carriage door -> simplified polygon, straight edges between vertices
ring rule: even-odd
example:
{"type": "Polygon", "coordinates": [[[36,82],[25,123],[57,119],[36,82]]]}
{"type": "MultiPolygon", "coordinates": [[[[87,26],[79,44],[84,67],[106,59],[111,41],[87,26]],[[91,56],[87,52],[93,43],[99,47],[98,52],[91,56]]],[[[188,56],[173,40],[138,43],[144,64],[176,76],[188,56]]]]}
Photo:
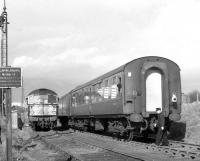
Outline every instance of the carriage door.
{"type": "Polygon", "coordinates": [[[156,108],[161,108],[162,111],[162,76],[161,74],[156,72],[155,74],[155,72],[150,74],[149,74],[146,79],[146,112],[155,112],[156,110],[156,108]]]}

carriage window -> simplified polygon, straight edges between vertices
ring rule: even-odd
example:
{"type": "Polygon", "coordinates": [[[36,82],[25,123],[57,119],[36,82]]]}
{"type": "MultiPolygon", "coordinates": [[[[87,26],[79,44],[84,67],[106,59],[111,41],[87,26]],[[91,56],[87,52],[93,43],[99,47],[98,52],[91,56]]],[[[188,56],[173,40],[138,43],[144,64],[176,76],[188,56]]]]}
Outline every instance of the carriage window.
{"type": "Polygon", "coordinates": [[[91,88],[91,99],[92,103],[95,103],[96,102],[95,97],[95,88],[94,84],[91,88]]]}
{"type": "Polygon", "coordinates": [[[79,105],[81,105],[83,102],[83,94],[82,90],[80,90],[76,93],[77,103],[79,105]]]}
{"type": "Polygon", "coordinates": [[[74,94],[76,95],[77,106],[78,105],[80,104],[80,98],[79,93],[74,94]]]}
{"type": "Polygon", "coordinates": [[[98,90],[100,85],[98,84],[97,83],[94,87],[94,102],[98,102],[99,95],[98,90]]]}
{"type": "Polygon", "coordinates": [[[77,106],[77,102],[76,95],[74,93],[72,96],[72,107],[76,107],[77,106]]]}
{"type": "MultiPolygon", "coordinates": [[[[121,96],[122,90],[122,79],[120,75],[119,74],[114,76],[113,76],[104,80],[100,83],[96,84],[91,87],[90,95],[89,96],[89,100],[90,98],[92,103],[104,101],[111,99],[115,99],[121,96]]],[[[86,99],[85,97],[85,101],[86,103],[86,99]]]]}
{"type": "Polygon", "coordinates": [[[90,89],[89,88],[85,88],[84,91],[84,102],[85,104],[89,104],[90,100],[90,89]]]}
{"type": "Polygon", "coordinates": [[[103,88],[104,88],[102,83],[97,83],[99,84],[94,85],[92,89],[90,90],[92,90],[91,93],[91,99],[92,103],[99,102],[101,102],[103,99],[103,88]]]}
{"type": "Polygon", "coordinates": [[[120,98],[122,95],[122,78],[120,74],[119,75],[112,77],[111,93],[111,99],[113,99],[120,98]]]}
{"type": "Polygon", "coordinates": [[[117,98],[117,94],[118,90],[117,89],[117,84],[116,77],[115,75],[112,79],[111,92],[111,99],[113,99],[117,98]]]}
{"type": "Polygon", "coordinates": [[[117,82],[118,92],[120,94],[122,93],[122,89],[121,91],[122,85],[121,80],[121,76],[118,76],[117,82]]]}
{"type": "Polygon", "coordinates": [[[84,90],[82,90],[84,89],[80,90],[80,96],[79,94],[80,98],[80,104],[84,104],[84,90]]]}
{"type": "Polygon", "coordinates": [[[111,99],[111,91],[113,80],[112,82],[112,78],[113,77],[109,78],[108,83],[108,91],[109,89],[108,94],[108,99],[111,99]]]}
{"type": "Polygon", "coordinates": [[[104,87],[103,81],[101,84],[100,82],[98,89],[97,88],[98,96],[98,102],[99,102],[103,101],[104,87]]]}
{"type": "Polygon", "coordinates": [[[114,76],[112,80],[112,85],[116,84],[116,76],[114,76]]]}
{"type": "Polygon", "coordinates": [[[94,89],[92,85],[91,87],[89,87],[90,100],[89,102],[91,103],[93,98],[93,91],[94,89]]]}
{"type": "Polygon", "coordinates": [[[109,81],[107,80],[105,80],[105,85],[103,95],[104,99],[109,99],[110,92],[109,81]]]}
{"type": "Polygon", "coordinates": [[[105,87],[108,87],[108,80],[105,80],[105,87]]]}

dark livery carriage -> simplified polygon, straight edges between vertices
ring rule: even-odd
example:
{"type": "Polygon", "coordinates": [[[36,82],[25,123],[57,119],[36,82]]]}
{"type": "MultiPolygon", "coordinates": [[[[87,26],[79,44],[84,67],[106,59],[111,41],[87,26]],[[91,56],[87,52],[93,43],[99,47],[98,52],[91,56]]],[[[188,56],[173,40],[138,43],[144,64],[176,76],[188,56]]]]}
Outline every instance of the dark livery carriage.
{"type": "Polygon", "coordinates": [[[58,96],[54,91],[47,89],[38,89],[29,93],[27,98],[28,112],[28,116],[30,125],[35,129],[41,128],[42,129],[47,128],[47,129],[55,127],[57,124],[57,118],[58,100],[58,96]]]}
{"type": "Polygon", "coordinates": [[[67,94],[60,98],[59,103],[58,116],[63,126],[70,126],[85,130],[92,130],[96,129],[98,124],[102,127],[104,131],[112,130],[124,135],[130,140],[132,139],[134,135],[140,136],[151,137],[157,132],[158,117],[156,112],[156,108],[160,108],[164,114],[166,122],[176,121],[180,120],[181,106],[181,92],[180,69],[176,63],[168,59],[160,57],[150,56],[136,59],[85,84],[81,85],[77,87],[67,94]]]}

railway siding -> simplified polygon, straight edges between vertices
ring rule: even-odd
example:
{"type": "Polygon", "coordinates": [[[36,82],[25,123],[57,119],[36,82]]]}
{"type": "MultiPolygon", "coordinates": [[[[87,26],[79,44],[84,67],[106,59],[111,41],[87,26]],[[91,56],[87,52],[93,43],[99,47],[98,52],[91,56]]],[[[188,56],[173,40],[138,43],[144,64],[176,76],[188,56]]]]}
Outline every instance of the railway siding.
{"type": "Polygon", "coordinates": [[[78,138],[86,143],[87,143],[109,150],[132,157],[139,158],[146,161],[151,161],[170,160],[168,159],[173,160],[173,157],[170,156],[165,153],[154,146],[147,146],[147,144],[144,144],[136,142],[126,142],[115,140],[109,137],[92,134],[80,133],[79,132],[74,134],[77,140],[78,138]],[[86,135],[90,135],[89,137],[86,135]]]}
{"type": "Polygon", "coordinates": [[[108,150],[99,146],[94,146],[90,143],[86,142],[79,136],[74,135],[77,133],[69,133],[67,134],[62,134],[49,136],[45,137],[41,137],[41,140],[45,143],[51,148],[58,149],[56,150],[61,151],[64,153],[69,154],[67,155],[72,157],[70,158],[75,158],[72,160],[91,161],[117,161],[122,161],[120,160],[127,161],[140,161],[144,160],[136,157],[130,156],[128,156],[117,152],[111,151],[113,150],[108,150]]]}
{"type": "Polygon", "coordinates": [[[78,160],[89,161],[102,160],[100,161],[107,160],[125,160],[130,161],[134,160],[157,161],[166,161],[171,160],[169,161],[199,160],[200,158],[198,145],[195,149],[196,145],[192,145],[182,144],[178,142],[170,142],[170,147],[165,147],[157,146],[154,144],[150,144],[138,142],[130,141],[132,142],[127,142],[116,140],[110,137],[91,133],[73,132],[66,131],[62,132],[52,135],[43,135],[42,139],[46,144],[64,152],[71,156],[72,156],[78,160]]]}

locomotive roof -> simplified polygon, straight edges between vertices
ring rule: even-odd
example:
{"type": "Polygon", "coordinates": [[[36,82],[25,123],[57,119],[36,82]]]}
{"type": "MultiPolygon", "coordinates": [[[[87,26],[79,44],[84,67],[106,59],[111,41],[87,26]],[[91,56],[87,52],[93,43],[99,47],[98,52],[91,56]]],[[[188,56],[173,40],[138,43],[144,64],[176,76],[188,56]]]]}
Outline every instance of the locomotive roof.
{"type": "Polygon", "coordinates": [[[28,95],[57,95],[57,93],[49,89],[43,88],[39,88],[41,89],[37,89],[29,93],[28,95]]]}
{"type": "Polygon", "coordinates": [[[112,75],[119,73],[119,72],[124,70],[125,67],[129,64],[133,62],[138,61],[142,59],[146,60],[151,59],[155,59],[164,60],[168,62],[171,62],[176,65],[179,70],[180,70],[179,66],[176,63],[169,59],[163,57],[155,56],[147,56],[145,57],[141,57],[133,60],[115,69],[110,71],[110,72],[104,74],[88,82],[78,86],[72,90],[70,91],[72,92],[82,88],[83,87],[90,85],[97,84],[95,83],[101,82],[101,80],[112,75]]]}

